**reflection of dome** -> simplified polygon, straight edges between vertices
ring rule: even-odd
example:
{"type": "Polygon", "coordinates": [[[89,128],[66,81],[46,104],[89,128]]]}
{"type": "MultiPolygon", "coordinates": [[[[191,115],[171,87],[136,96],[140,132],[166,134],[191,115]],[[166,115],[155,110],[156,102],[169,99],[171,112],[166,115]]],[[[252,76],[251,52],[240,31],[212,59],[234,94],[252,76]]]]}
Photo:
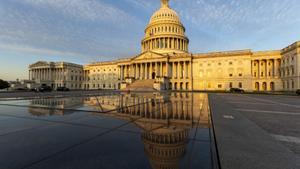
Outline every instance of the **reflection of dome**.
{"type": "Polygon", "coordinates": [[[155,12],[152,16],[148,25],[145,30],[145,37],[142,42],[142,52],[153,51],[159,53],[181,53],[188,52],[188,45],[189,41],[185,34],[185,29],[181,22],[179,17],[177,13],[169,7],[169,0],[161,0],[161,8],[155,12]]]}
{"type": "Polygon", "coordinates": [[[179,168],[179,161],[184,153],[185,151],[185,147],[188,135],[188,129],[172,127],[167,127],[169,128],[163,128],[155,130],[150,132],[146,132],[142,134],[142,138],[145,145],[145,151],[148,156],[153,169],[175,169],[179,168]]]}

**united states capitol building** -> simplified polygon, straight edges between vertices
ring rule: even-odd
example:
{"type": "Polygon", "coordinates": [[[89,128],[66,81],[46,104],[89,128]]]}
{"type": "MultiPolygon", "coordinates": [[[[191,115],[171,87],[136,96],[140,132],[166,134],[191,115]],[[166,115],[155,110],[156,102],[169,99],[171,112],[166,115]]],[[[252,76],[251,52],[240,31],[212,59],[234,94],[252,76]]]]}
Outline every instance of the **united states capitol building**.
{"type": "Polygon", "coordinates": [[[57,63],[40,61],[29,66],[29,79],[41,84],[46,84],[55,88],[63,86],[73,89],[115,89],[138,90],[154,89],[159,90],[197,90],[201,91],[220,90],[228,90],[231,88],[241,88],[247,91],[293,91],[300,88],[300,41],[294,43],[283,49],[257,52],[249,50],[245,50],[218,52],[195,54],[189,53],[189,40],[185,33],[185,28],[178,15],[169,5],[169,0],[161,0],[161,7],[152,16],[149,23],[145,29],[145,35],[141,42],[141,53],[138,55],[108,62],[104,62],[92,63],[84,66],[65,62],[59,62],[57,63]]]}

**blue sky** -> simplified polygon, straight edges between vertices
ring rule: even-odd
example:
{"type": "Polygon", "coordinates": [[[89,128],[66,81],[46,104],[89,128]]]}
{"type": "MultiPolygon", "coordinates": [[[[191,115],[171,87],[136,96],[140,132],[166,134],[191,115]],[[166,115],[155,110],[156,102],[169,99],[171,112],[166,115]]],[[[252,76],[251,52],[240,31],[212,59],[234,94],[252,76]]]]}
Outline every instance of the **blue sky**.
{"type": "MultiPolygon", "coordinates": [[[[13,80],[17,78],[23,79],[28,77],[27,69],[28,65],[39,60],[54,61],[66,61],[80,64],[115,59],[135,55],[140,52],[140,42],[144,35],[144,29],[148,22],[151,15],[160,5],[159,0],[0,0],[0,79],[13,80]]],[[[300,39],[300,0],[170,0],[171,7],[177,11],[187,31],[186,33],[190,40],[189,50],[193,53],[201,53],[213,51],[236,50],[244,49],[263,50],[280,49],[300,39]]]]}

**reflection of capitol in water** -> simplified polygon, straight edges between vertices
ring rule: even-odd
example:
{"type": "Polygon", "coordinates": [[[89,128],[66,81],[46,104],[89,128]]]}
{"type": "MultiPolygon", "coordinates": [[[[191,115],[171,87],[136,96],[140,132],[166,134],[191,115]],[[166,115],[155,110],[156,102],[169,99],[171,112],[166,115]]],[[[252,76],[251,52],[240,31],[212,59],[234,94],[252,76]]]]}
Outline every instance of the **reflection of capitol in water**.
{"type": "Polygon", "coordinates": [[[74,111],[67,109],[75,109],[78,107],[82,106],[83,102],[83,99],[79,98],[40,98],[42,99],[37,99],[31,100],[29,108],[29,112],[33,115],[38,116],[42,116],[49,115],[47,116],[58,115],[64,115],[74,113],[74,111]]]}
{"type": "Polygon", "coordinates": [[[153,169],[175,169],[179,168],[179,162],[183,155],[185,151],[185,147],[187,143],[188,139],[189,129],[187,128],[177,128],[174,126],[170,127],[167,127],[149,132],[145,131],[142,135],[142,137],[145,147],[145,152],[149,158],[151,164],[153,169]]]}
{"type": "Polygon", "coordinates": [[[100,102],[103,110],[118,109],[115,112],[107,114],[108,116],[129,121],[133,121],[139,128],[143,129],[142,138],[144,145],[145,152],[149,159],[153,169],[176,169],[180,168],[180,160],[184,156],[190,132],[192,128],[201,127],[209,127],[209,117],[207,99],[207,95],[202,94],[184,93],[175,93],[164,95],[153,95],[152,93],[148,95],[140,95],[138,94],[100,97],[96,98],[89,98],[86,103],[92,106],[99,107],[100,102]]]}
{"type": "Polygon", "coordinates": [[[209,128],[209,116],[207,96],[206,94],[187,93],[167,93],[163,94],[143,93],[127,94],[101,96],[76,98],[49,98],[32,100],[29,112],[36,116],[49,115],[63,115],[75,112],[77,108],[84,106],[95,111],[90,115],[96,115],[107,116],[112,118],[130,121],[143,131],[141,135],[141,139],[144,144],[144,150],[149,159],[151,165],[153,169],[176,169],[180,168],[180,161],[184,156],[189,139],[194,135],[192,128],[200,127],[205,128],[209,128]]]}
{"type": "Polygon", "coordinates": [[[149,121],[150,122],[161,123],[165,124],[168,123],[182,125],[191,125],[196,122],[200,119],[200,125],[207,125],[208,117],[208,112],[201,112],[200,109],[204,109],[207,105],[202,103],[208,98],[205,94],[181,93],[172,93],[161,95],[157,95],[150,93],[148,95],[143,93],[142,95],[136,94],[129,94],[110,96],[103,96],[86,98],[84,102],[87,105],[92,107],[97,111],[100,107],[104,112],[107,111],[116,110],[117,113],[109,114],[119,118],[123,117],[126,118],[144,118],[140,120],[142,120],[145,122],[149,121]]]}

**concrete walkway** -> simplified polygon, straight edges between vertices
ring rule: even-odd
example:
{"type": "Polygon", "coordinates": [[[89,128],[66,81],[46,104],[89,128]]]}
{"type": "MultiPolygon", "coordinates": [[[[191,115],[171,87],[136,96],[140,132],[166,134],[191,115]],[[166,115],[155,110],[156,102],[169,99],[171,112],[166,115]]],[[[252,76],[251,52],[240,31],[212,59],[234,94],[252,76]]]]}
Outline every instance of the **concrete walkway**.
{"type": "MultiPolygon", "coordinates": [[[[209,98],[216,138],[218,152],[222,169],[298,169],[300,168],[298,155],[278,140],[270,133],[257,124],[256,121],[250,119],[237,109],[240,104],[242,104],[237,102],[245,102],[245,108],[254,109],[264,109],[254,104],[262,104],[263,101],[249,99],[241,95],[219,94],[210,94],[209,98]],[[248,103],[254,103],[252,104],[247,104],[248,103]]],[[[297,118],[300,120],[298,115],[293,118],[297,118]]],[[[295,128],[298,125],[294,124],[295,128]]],[[[264,106],[270,106],[269,104],[264,106]]],[[[295,111],[299,110],[295,108],[295,111]]],[[[257,113],[256,116],[260,116],[257,113]]],[[[275,113],[276,118],[278,118],[275,113]]]]}

